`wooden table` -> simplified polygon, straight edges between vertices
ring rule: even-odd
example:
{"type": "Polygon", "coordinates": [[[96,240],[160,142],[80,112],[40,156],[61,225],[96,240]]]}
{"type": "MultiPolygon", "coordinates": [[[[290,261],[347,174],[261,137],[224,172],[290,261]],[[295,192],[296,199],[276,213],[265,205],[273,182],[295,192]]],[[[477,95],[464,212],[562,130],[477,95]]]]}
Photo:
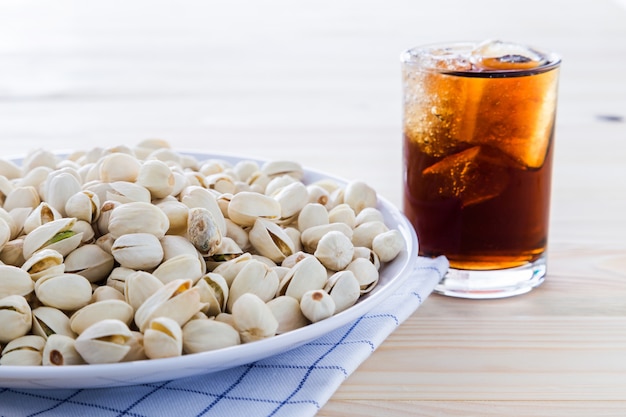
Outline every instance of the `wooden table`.
{"type": "Polygon", "coordinates": [[[72,148],[135,143],[146,137],[164,137],[177,147],[240,153],[266,158],[293,158],[306,166],[352,179],[364,179],[394,204],[401,206],[401,111],[399,53],[405,48],[435,41],[496,38],[516,40],[557,51],[563,56],[553,193],[548,278],[542,286],[527,295],[501,300],[471,301],[432,295],[340,388],[320,412],[319,416],[415,416],[520,415],[617,416],[626,413],[626,98],[626,5],[623,0],[498,2],[488,0],[423,2],[399,0],[289,2],[285,0],[255,1],[56,1],[7,1],[0,2],[0,141],[3,155],[23,153],[35,147],[72,148]]]}

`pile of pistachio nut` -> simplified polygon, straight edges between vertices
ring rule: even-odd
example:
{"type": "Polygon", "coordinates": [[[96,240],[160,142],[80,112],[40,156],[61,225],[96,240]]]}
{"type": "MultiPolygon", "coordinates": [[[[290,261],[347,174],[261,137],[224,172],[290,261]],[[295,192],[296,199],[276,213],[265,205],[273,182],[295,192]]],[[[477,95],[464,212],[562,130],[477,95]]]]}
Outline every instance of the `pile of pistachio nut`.
{"type": "Polygon", "coordinates": [[[329,178],[305,185],[302,166],[292,161],[272,161],[262,164],[246,159],[233,164],[215,158],[201,161],[172,149],[166,141],[151,138],[132,147],[96,148],[61,157],[44,149],[30,152],[20,165],[0,158],[0,365],[64,365],[110,363],[170,357],[218,349],[271,337],[320,321],[348,308],[378,284],[380,266],[394,259],[405,247],[400,231],[388,227],[377,207],[377,193],[361,180],[342,185],[329,178]]]}

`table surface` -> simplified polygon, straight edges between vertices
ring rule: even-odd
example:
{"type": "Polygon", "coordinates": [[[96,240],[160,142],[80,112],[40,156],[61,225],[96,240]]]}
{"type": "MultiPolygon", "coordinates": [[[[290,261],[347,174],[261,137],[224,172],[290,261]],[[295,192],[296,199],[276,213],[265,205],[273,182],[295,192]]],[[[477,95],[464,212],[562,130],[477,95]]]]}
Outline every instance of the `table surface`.
{"type": "Polygon", "coordinates": [[[0,141],[4,155],[21,154],[36,147],[86,149],[96,145],[132,144],[149,137],[162,137],[177,147],[297,160],[307,167],[370,183],[384,197],[401,207],[401,94],[399,52],[414,45],[443,41],[496,38],[519,41],[559,52],[563,56],[559,100],[547,280],[530,294],[507,299],[474,301],[432,295],[339,389],[320,412],[320,416],[395,416],[538,415],[598,416],[623,415],[626,408],[626,104],[626,1],[529,0],[515,3],[490,0],[421,2],[407,0],[225,1],[69,1],[6,0],[0,3],[0,141]]]}

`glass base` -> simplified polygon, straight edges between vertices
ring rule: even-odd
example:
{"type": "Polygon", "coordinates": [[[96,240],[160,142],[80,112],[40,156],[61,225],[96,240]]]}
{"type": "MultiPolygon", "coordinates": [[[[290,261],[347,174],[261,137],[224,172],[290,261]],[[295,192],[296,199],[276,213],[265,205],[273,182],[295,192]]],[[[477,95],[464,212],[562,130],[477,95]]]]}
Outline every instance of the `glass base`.
{"type": "Polygon", "coordinates": [[[448,296],[473,299],[491,299],[509,297],[526,293],[538,286],[544,281],[546,272],[546,258],[545,254],[534,262],[518,267],[499,270],[459,270],[451,268],[435,288],[433,292],[448,296]]]}

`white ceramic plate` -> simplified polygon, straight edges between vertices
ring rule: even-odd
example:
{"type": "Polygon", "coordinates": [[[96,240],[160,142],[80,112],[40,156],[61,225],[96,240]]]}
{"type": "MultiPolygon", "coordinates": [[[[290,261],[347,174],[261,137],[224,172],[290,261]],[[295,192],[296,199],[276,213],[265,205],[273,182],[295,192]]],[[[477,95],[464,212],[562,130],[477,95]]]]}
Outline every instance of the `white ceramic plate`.
{"type": "MultiPolygon", "coordinates": [[[[0,387],[23,388],[91,388],[120,386],[169,380],[211,373],[249,363],[275,355],[305,344],[359,318],[380,303],[398,288],[410,274],[417,259],[418,244],[415,231],[401,212],[393,205],[379,196],[378,207],[383,214],[387,225],[400,231],[405,241],[405,250],[400,253],[398,257],[381,268],[380,281],[373,291],[360,299],[358,303],[346,310],[327,319],[290,332],[260,341],[208,352],[186,355],[174,358],[96,365],[79,365],[58,367],[30,366],[0,366],[0,387]]],[[[233,164],[242,159],[248,159],[263,163],[261,160],[220,154],[211,154],[184,152],[192,155],[201,160],[212,158],[223,159],[233,164]]],[[[306,169],[304,182],[308,183],[325,178],[331,178],[343,184],[345,180],[324,173],[306,169]]]]}

